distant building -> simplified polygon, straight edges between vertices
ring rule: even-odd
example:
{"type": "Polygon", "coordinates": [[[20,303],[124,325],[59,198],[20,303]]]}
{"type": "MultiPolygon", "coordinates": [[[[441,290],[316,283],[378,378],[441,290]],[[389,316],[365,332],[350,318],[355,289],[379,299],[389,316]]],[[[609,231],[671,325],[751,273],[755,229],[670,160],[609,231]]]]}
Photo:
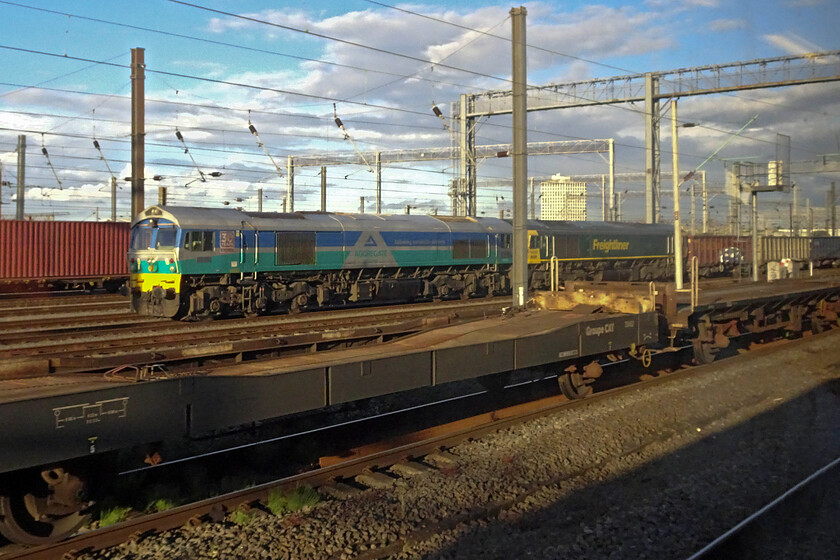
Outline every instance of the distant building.
{"type": "Polygon", "coordinates": [[[572,182],[568,176],[553,175],[551,180],[540,183],[541,201],[540,219],[551,220],[586,221],[586,184],[582,182],[572,182]]]}

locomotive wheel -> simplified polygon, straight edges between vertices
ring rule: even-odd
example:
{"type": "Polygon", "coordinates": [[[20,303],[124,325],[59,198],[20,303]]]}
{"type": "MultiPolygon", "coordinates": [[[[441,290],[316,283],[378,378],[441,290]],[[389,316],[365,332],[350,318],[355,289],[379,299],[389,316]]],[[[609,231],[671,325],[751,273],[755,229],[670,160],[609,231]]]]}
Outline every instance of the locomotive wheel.
{"type": "Polygon", "coordinates": [[[301,293],[291,299],[290,305],[290,309],[291,313],[300,313],[302,310],[308,303],[309,297],[305,294],[301,293]]]}
{"type": "Polygon", "coordinates": [[[561,373],[558,377],[558,383],[563,395],[570,399],[580,399],[592,394],[593,390],[591,386],[586,382],[581,374],[576,372],[561,373]]]}
{"type": "Polygon", "coordinates": [[[84,485],[81,480],[59,468],[41,472],[42,484],[35,484],[31,489],[36,493],[27,493],[25,489],[0,496],[0,534],[15,543],[30,545],[48,544],[62,541],[72,535],[90,519],[85,512],[92,504],[81,501],[84,485]],[[45,493],[43,482],[47,483],[45,493]]]}

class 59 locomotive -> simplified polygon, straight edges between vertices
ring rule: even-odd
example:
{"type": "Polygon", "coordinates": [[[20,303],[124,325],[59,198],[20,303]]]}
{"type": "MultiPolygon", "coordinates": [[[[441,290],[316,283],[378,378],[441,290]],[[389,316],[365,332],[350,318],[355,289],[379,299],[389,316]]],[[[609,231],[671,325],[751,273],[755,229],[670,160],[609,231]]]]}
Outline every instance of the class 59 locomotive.
{"type": "MultiPolygon", "coordinates": [[[[259,314],[336,306],[491,296],[510,293],[513,230],[510,221],[493,218],[411,215],[348,214],[312,212],[262,213],[223,209],[153,206],[141,213],[133,222],[128,258],[131,277],[129,286],[133,310],[144,315],[188,319],[259,314]]],[[[529,286],[534,289],[548,289],[554,280],[660,280],[673,273],[667,262],[673,256],[671,231],[664,225],[536,221],[528,223],[529,286]]]]}
{"type": "Polygon", "coordinates": [[[509,292],[507,268],[511,262],[511,225],[501,219],[485,218],[323,213],[317,212],[261,213],[222,209],[152,206],[140,214],[133,222],[128,261],[131,276],[129,287],[133,309],[140,314],[176,318],[194,318],[260,314],[271,311],[295,311],[305,308],[407,301],[432,298],[459,298],[509,292]]]}

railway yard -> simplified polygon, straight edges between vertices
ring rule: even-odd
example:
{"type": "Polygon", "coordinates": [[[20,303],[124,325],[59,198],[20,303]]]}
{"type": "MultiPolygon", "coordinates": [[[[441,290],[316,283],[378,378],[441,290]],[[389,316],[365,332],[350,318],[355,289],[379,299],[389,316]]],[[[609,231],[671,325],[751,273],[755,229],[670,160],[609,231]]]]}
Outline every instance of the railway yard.
{"type": "MultiPolygon", "coordinates": [[[[803,516],[785,502],[735,531],[736,526],[840,455],[839,357],[836,308],[840,285],[828,271],[817,278],[755,284],[727,279],[705,281],[693,294],[675,292],[672,285],[573,282],[559,292],[535,294],[540,308],[513,314],[504,312],[510,298],[485,298],[198,322],[180,322],[130,314],[125,297],[107,294],[50,296],[0,302],[0,411],[5,427],[4,458],[3,533],[11,541],[0,547],[0,558],[298,558],[453,558],[457,557],[614,558],[762,557],[769,529],[803,516]],[[123,510],[123,522],[98,528],[111,507],[123,510]],[[297,506],[275,507],[278,496],[297,496],[297,506]],[[168,503],[156,513],[143,504],[156,497],[168,503]],[[78,481],[85,493],[65,492],[78,481]]],[[[831,522],[836,508],[826,501],[791,538],[771,541],[801,554],[840,550],[831,522]]]]}
{"type": "Polygon", "coordinates": [[[606,560],[840,559],[840,239],[837,204],[840,53],[831,2],[766,2],[760,11],[716,2],[539,3],[509,8],[491,3],[273,2],[0,2],[3,18],[0,149],[0,560],[432,560],[465,559],[606,560]]]}

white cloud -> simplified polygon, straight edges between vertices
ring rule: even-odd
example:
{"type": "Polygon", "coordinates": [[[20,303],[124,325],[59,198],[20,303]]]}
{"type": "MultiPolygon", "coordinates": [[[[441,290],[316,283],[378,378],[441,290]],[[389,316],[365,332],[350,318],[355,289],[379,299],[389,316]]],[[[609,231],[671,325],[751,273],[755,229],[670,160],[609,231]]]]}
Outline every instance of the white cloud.
{"type": "MultiPolygon", "coordinates": [[[[252,15],[259,18],[426,60],[444,61],[436,65],[228,17],[210,20],[206,29],[217,35],[229,33],[237,40],[274,41],[273,49],[370,69],[366,71],[308,62],[291,65],[248,66],[248,71],[212,59],[177,57],[163,64],[226,80],[270,88],[262,90],[147,75],[147,97],[182,101],[183,105],[147,103],[147,176],[164,175],[162,182],[147,181],[146,202],[156,202],[156,186],[167,186],[174,203],[220,205],[224,200],[255,209],[257,188],[264,187],[270,209],[277,209],[286,186],[247,128],[249,117],[277,163],[284,168],[289,154],[352,152],[352,147],[334,123],[332,101],[269,91],[273,89],[338,99],[337,113],[361,150],[389,150],[450,145],[454,141],[429,110],[434,100],[446,116],[461,93],[508,88],[510,83],[487,76],[510,76],[510,42],[392,10],[375,8],[326,18],[306,11],[265,10],[252,15]],[[182,131],[191,153],[203,171],[221,170],[222,178],[193,182],[199,175],[174,134],[176,126],[182,131]],[[200,106],[216,104],[234,109],[227,111],[200,106]],[[466,68],[482,76],[445,67],[466,68]],[[396,107],[398,111],[384,110],[373,105],[396,107]]],[[[654,10],[643,5],[563,7],[545,1],[528,5],[528,70],[531,83],[567,82],[620,73],[582,60],[608,60],[617,65],[637,54],[657,61],[682,41],[673,26],[682,16],[719,5],[715,0],[664,3],[654,10]]],[[[95,122],[104,153],[120,178],[130,175],[128,100],[30,89],[0,98],[0,108],[25,107],[37,112],[67,115],[59,118],[2,114],[6,128],[54,131],[74,136],[46,136],[46,142],[68,192],[102,201],[108,174],[90,142],[93,122],[71,117],[81,115],[123,122],[95,122]]],[[[836,139],[824,122],[837,122],[793,107],[819,107],[835,118],[840,112],[836,101],[826,102],[836,85],[820,89],[796,88],[731,96],[694,98],[680,106],[683,117],[726,131],[736,130],[755,112],[762,115],[748,135],[771,140],[777,131],[791,134],[796,150],[805,142],[812,153],[836,151],[836,139]]],[[[642,168],[643,122],[639,107],[624,105],[529,114],[530,141],[582,138],[616,138],[619,172],[642,168]]],[[[415,197],[430,208],[444,200],[456,163],[407,163],[408,172],[390,164],[385,170],[386,207],[399,211],[415,197]]],[[[510,36],[509,5],[490,6],[473,11],[412,4],[408,9],[504,37],[510,36]]],[[[347,210],[358,208],[358,196],[372,192],[371,174],[357,167],[329,167],[330,209],[347,210]]],[[[532,158],[528,165],[533,174],[600,172],[605,166],[600,158],[580,155],[532,158]]],[[[728,137],[728,132],[688,128],[682,136],[685,165],[698,164],[728,137]]],[[[510,118],[496,116],[480,120],[476,131],[479,145],[510,142],[510,118]]],[[[296,178],[297,208],[318,208],[316,168],[301,168],[296,178]]],[[[766,42],[789,53],[821,50],[793,33],[765,35],[766,42]]],[[[31,184],[48,184],[51,174],[39,155],[40,138],[30,137],[31,184]]],[[[773,144],[746,138],[733,141],[727,155],[769,151],[773,144]]],[[[479,165],[480,178],[510,174],[510,159],[488,160],[479,165]]],[[[746,26],[745,20],[720,18],[708,24],[713,31],[729,31],[746,26]]],[[[14,146],[17,134],[0,132],[3,149],[14,146]]],[[[13,168],[14,155],[2,154],[6,170],[13,168]]],[[[55,201],[66,195],[32,195],[55,201]]],[[[78,83],[75,89],[93,89],[94,84],[78,83]]],[[[482,210],[494,213],[495,200],[482,210]]],[[[667,151],[668,131],[664,132],[663,150],[667,151]]],[[[719,161],[708,166],[720,171],[719,161]]],[[[125,189],[120,204],[127,206],[125,189]]]]}
{"type": "Polygon", "coordinates": [[[767,34],[762,37],[766,42],[789,54],[805,54],[815,52],[820,52],[825,50],[812,42],[791,32],[787,32],[783,34],[767,34]]]}
{"type": "Polygon", "coordinates": [[[709,29],[712,31],[729,31],[737,29],[742,29],[746,27],[746,21],[739,19],[717,19],[709,22],[709,29]]]}

